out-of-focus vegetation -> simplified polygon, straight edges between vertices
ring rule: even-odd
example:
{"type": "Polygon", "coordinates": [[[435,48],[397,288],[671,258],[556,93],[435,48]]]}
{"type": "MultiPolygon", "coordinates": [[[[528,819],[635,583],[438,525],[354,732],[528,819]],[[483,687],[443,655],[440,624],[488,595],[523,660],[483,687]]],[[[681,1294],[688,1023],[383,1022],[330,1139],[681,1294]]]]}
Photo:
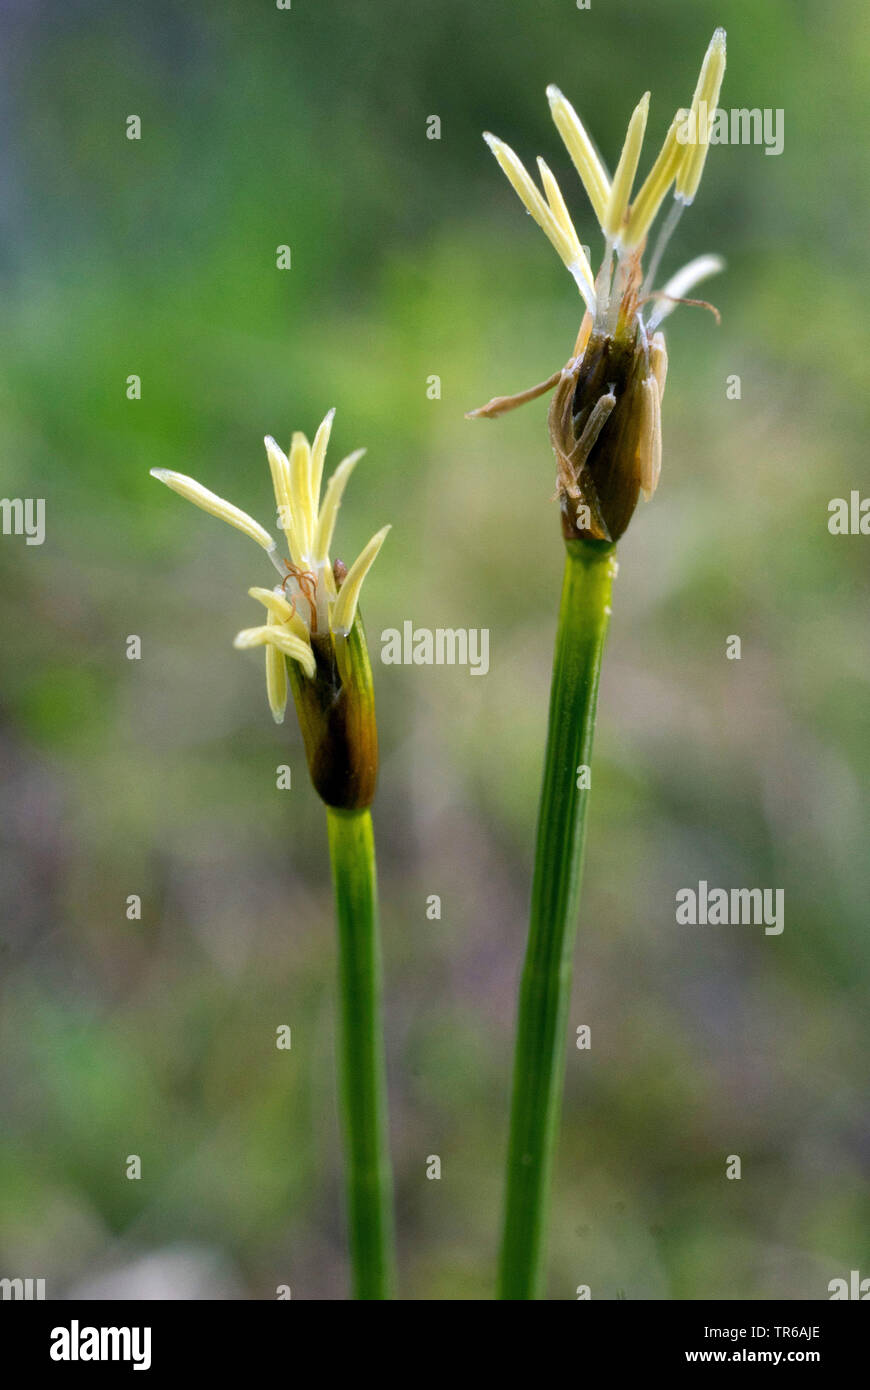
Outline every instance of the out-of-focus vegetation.
{"type": "Polygon", "coordinates": [[[625,536],[603,686],[572,1027],[591,1025],[592,1051],[569,1049],[565,1117],[554,1195],[550,1297],[569,1299],[580,1282],[602,1298],[822,1298],[829,1279],[868,1262],[867,1020],[868,538],[829,535],[828,500],[869,488],[862,269],[865,262],[867,7],[805,0],[598,0],[585,12],[570,2],[296,0],[293,6],[4,3],[0,420],[2,495],[46,499],[45,545],[0,537],[0,732],[3,772],[0,1040],[0,1274],[46,1277],[49,1293],[254,1297],[340,1297],[347,1291],[332,1047],[335,960],[324,829],[294,723],[271,725],[257,655],[233,652],[232,634],[256,618],[245,588],[269,579],[257,549],[156,486],[149,467],[186,470],[268,523],[270,491],[262,435],[308,430],[337,405],[331,460],[366,444],[339,523],[337,552],[351,557],[385,520],[394,526],[364,594],[370,640],[401,624],[491,629],[491,672],[375,665],[383,762],[376,812],[383,908],[392,1119],[404,1296],[490,1298],[499,1221],[516,980],[522,951],[561,555],[543,400],[498,423],[465,421],[464,409],[542,379],[569,356],[581,310],[570,277],[521,208],[479,136],[484,127],[551,163],[594,255],[593,219],[549,117],[543,89],[553,80],[576,102],[611,166],[634,101],[653,88],[646,166],[677,105],[688,101],[711,29],[728,28],[729,60],[722,105],[784,109],[785,152],[717,147],[666,267],[711,249],[727,255],[728,272],[705,288],[723,316],[682,309],[670,322],[663,484],[625,536]],[[712,885],[784,888],[786,928],[676,926],[674,892],[704,878],[712,885]],[[275,767],[292,764],[293,791],[275,790],[275,767]],[[275,1028],[292,1025],[292,1052],[275,1049],[275,1028]],[[742,636],[742,660],[725,660],[728,635],[742,636]],[[142,117],[141,141],[124,138],[128,114],[142,117]],[[127,635],[142,637],[142,660],[125,659],[127,635]],[[129,894],[142,896],[142,921],[126,919],[129,894]],[[742,1180],[725,1180],[730,1154],[742,1156],[742,1180]],[[142,400],[125,399],[128,375],[141,376],[142,400]],[[428,895],[442,896],[442,920],[427,920],[428,895]],[[130,1154],[142,1156],[142,1180],[124,1176],[130,1154]],[[292,270],[275,269],[280,244],[292,247],[292,270]],[[742,399],[725,399],[730,374],[741,376],[742,399]]]}

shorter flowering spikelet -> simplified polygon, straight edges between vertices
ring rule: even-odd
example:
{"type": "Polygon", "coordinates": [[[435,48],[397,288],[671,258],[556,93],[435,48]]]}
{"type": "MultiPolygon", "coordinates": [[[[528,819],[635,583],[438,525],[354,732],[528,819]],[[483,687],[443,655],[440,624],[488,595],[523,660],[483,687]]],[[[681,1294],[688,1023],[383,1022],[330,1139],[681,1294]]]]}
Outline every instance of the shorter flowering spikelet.
{"type": "Polygon", "coordinates": [[[357,450],[342,461],[330,479],[321,502],[322,474],[334,411],[327,413],[311,445],[302,433],[294,433],[289,458],[269,436],[265,440],[280,526],[286,537],[289,558],[280,557],[276,541],[256,520],[185,475],[162,469],[152,469],[152,475],[185,498],[246,534],[264,549],[282,579],[274,588],[253,587],[247,592],[266,608],[266,623],[238,632],[234,644],[239,650],[264,647],[267,697],[275,721],[283,722],[289,687],[293,695],[313,785],[327,805],[341,809],[361,809],[373,800],[378,766],[377,734],[371,669],[358,603],[361,586],[390,528],[385,526],[371,539],[349,569],[329,557],[337,515],[347,481],[365,450],[357,450]]]}
{"type": "Polygon", "coordinates": [[[652,287],[664,249],[684,207],[694,201],[708,150],[708,122],[697,120],[700,109],[715,110],[726,65],[725,31],[717,28],[708,47],[690,108],[677,110],[653,168],[632,201],[632,193],[647,121],[650,93],[644,95],[632,115],[614,178],[610,179],[576,111],[555,86],[547,89],[553,119],[584,185],[604,237],[604,258],[595,277],[554,176],[541,158],[538,162],[543,194],[513,151],[489,132],[484,138],[532,217],[540,224],[574,279],[587,309],[569,362],[540,385],[514,396],[498,397],[469,415],[492,418],[552,389],[548,428],[557,463],[557,486],[564,538],[616,542],[628,526],[641,493],[648,499],[656,489],[661,467],[661,407],[667,370],[666,342],[658,326],[679,302],[700,303],[684,298],[696,284],[724,267],[720,257],[700,255],[657,291],[652,287]],[[648,234],[671,185],[675,185],[674,204],[662,228],[646,276],[641,265],[648,234]]]}

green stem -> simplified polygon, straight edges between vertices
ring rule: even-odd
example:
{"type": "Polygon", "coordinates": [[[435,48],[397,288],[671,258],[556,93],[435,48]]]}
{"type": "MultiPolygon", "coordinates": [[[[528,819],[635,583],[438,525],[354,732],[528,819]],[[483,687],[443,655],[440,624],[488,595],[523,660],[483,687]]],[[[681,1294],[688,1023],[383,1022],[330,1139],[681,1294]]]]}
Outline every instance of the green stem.
{"type": "Polygon", "coordinates": [[[545,767],[539,812],[528,945],[520,987],[499,1294],[501,1299],[532,1299],[540,1297],[551,1170],[560,1113],[566,1049],[566,1025],[580,892],[588,790],[578,787],[578,768],[590,765],[601,660],[609,616],[612,579],[616,569],[612,544],[579,539],[566,542],[567,553],[554,658],[545,767]]]}
{"type": "Polygon", "coordinates": [[[369,809],[342,810],[326,807],[338,929],[340,1014],[339,1045],[339,1092],[346,1147],[347,1197],[354,1298],[371,1300],[386,1299],[392,1296],[394,1270],[391,1174],[387,1140],[386,1076],[381,1009],[381,973],[373,828],[369,809]]]}

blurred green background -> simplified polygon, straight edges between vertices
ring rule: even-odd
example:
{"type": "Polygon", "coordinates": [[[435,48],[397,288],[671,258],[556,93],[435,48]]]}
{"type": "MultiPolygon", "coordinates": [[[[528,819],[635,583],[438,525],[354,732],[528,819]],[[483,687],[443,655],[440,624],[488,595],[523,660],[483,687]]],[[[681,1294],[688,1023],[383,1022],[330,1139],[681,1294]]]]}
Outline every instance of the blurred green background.
{"type": "Polygon", "coordinates": [[[554,80],[579,107],[611,168],[638,95],[653,88],[645,170],[677,104],[688,102],[712,28],[728,28],[729,63],[721,105],[784,108],[786,148],[717,147],[664,270],[708,249],[726,254],[728,271],[706,287],[723,320],[686,308],[671,318],[662,487],[625,536],[601,698],[585,888],[552,1219],[549,1297],[675,1299],[826,1298],[828,1280],[870,1266],[867,869],[868,687],[867,538],[829,535],[828,500],[868,486],[865,324],[868,18],[863,3],[757,0],[549,0],[358,4],[358,0],[144,5],[3,1],[0,414],[2,495],[46,499],[45,545],[0,539],[0,734],[3,770],[0,1056],[0,1276],[46,1277],[49,1295],[202,1297],[347,1296],[333,1049],[335,960],[323,813],[308,785],[296,725],[272,726],[258,655],[233,652],[232,635],[257,617],[245,590],[271,573],[254,546],[150,481],[151,466],[186,470],[269,524],[272,506],[262,435],[314,430],[328,406],[338,407],[330,463],[366,444],[339,522],[336,552],[349,561],[377,526],[394,524],[365,592],[383,748],[378,803],[392,1131],[404,1298],[491,1298],[497,1247],[516,985],[522,954],[561,555],[544,400],[496,423],[465,421],[465,409],[542,379],[569,357],[581,311],[573,284],[483,146],[485,127],[554,167],[583,239],[599,254],[592,215],[550,120],[543,88],[554,80]],[[704,877],[711,885],[783,887],[786,931],[675,925],[674,892],[704,877]],[[409,618],[418,626],[490,628],[491,672],[379,664],[379,633],[409,618]],[[276,765],[292,765],[293,790],[275,790],[276,765]],[[142,921],[126,920],[127,895],[142,895],[142,921]],[[572,1046],[579,1024],[592,1027],[591,1052],[572,1046]],[[292,1051],[275,1049],[277,1025],[292,1026],[292,1051]],[[142,400],[125,399],[128,374],[142,376],[142,400]],[[742,660],[725,660],[728,635],[742,636],[742,660]],[[426,919],[427,895],[442,895],[442,920],[426,919]],[[742,1156],[742,1180],[724,1178],[729,1154],[742,1156]],[[141,141],[124,137],[128,114],[142,117],[141,141]],[[142,637],[142,660],[126,660],[127,635],[142,637]],[[125,1177],[127,1155],[142,1156],[142,1180],[125,1177]],[[292,247],[292,270],[275,269],[280,244],[292,247]],[[726,377],[737,373],[743,398],[726,400],[726,377]]]}

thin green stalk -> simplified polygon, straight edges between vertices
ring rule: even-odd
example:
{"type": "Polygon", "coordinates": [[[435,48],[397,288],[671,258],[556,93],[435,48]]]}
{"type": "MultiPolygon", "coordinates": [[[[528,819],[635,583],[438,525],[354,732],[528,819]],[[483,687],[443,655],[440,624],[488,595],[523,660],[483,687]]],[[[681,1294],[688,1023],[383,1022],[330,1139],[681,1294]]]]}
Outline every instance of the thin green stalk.
{"type": "Polygon", "coordinates": [[[340,1107],[345,1137],[347,1200],[354,1298],[372,1300],[392,1297],[394,1272],[391,1172],[387,1139],[386,1077],[381,1006],[381,974],[374,837],[369,809],[345,810],[326,807],[338,929],[340,1019],[338,1053],[340,1107]]]}
{"type": "Polygon", "coordinates": [[[567,553],[552,676],[547,748],[539,814],[528,945],[520,988],[499,1295],[503,1299],[535,1299],[541,1292],[550,1179],[560,1111],[567,1041],[566,1029],[581,880],[588,790],[578,786],[578,768],[590,764],[601,660],[609,616],[615,549],[610,543],[579,539],[566,542],[567,553]]]}

